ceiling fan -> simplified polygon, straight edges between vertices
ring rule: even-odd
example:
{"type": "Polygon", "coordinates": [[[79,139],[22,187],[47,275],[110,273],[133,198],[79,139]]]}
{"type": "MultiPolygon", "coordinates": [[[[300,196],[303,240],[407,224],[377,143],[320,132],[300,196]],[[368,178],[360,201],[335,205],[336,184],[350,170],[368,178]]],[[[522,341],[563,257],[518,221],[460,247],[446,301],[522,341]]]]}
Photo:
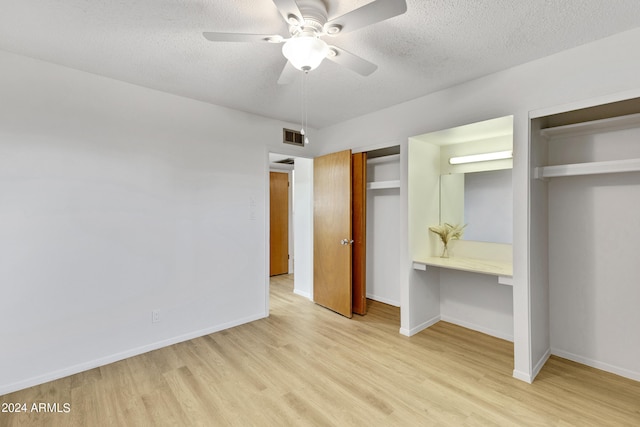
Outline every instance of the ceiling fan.
{"type": "Polygon", "coordinates": [[[288,60],[278,80],[279,85],[290,83],[296,76],[296,69],[306,72],[317,68],[325,57],[364,76],[368,76],[377,69],[377,65],[336,46],[327,44],[321,37],[326,36],[334,37],[388,19],[407,12],[406,0],[377,0],[328,21],[326,5],[323,0],[272,0],[289,26],[289,36],[235,33],[203,32],[203,36],[208,40],[216,42],[254,42],[283,43],[282,52],[288,60]]]}

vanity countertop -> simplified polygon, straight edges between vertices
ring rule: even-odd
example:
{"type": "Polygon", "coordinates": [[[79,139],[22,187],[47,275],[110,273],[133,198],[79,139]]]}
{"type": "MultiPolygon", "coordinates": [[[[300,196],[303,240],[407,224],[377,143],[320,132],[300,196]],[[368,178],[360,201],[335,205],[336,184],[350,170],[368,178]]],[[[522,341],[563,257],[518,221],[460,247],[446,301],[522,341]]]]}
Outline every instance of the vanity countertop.
{"type": "Polygon", "coordinates": [[[436,257],[428,257],[414,260],[414,267],[424,265],[433,266],[464,271],[500,276],[512,277],[513,273],[512,263],[508,262],[492,260],[486,260],[473,258],[455,257],[446,258],[436,257]]]}

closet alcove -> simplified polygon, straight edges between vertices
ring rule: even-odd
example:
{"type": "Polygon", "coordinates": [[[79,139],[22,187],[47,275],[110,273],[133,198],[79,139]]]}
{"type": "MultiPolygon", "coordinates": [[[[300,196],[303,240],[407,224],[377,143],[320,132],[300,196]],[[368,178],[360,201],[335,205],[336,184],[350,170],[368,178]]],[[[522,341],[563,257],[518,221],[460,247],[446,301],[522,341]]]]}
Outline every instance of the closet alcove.
{"type": "Polygon", "coordinates": [[[387,147],[367,151],[367,298],[385,303],[400,308],[400,222],[400,145],[387,147]]]}
{"type": "Polygon", "coordinates": [[[534,361],[543,361],[551,354],[640,381],[640,337],[637,333],[640,317],[640,99],[636,98],[587,108],[531,118],[531,125],[531,291],[531,341],[534,361]]]}
{"type": "Polygon", "coordinates": [[[413,267],[409,275],[411,297],[408,304],[415,319],[411,329],[400,330],[410,336],[442,320],[510,341],[514,340],[512,244],[513,191],[512,184],[513,116],[505,116],[410,137],[408,141],[407,197],[408,201],[408,244],[413,267]],[[428,228],[445,223],[466,225],[462,238],[450,243],[448,258],[442,258],[442,241],[428,228]],[[500,153],[508,153],[507,157],[488,159],[483,157],[500,153]],[[507,231],[489,235],[481,233],[490,229],[507,231]],[[468,158],[465,162],[455,162],[461,158],[468,158]],[[499,224],[490,224],[497,218],[499,224]]]}

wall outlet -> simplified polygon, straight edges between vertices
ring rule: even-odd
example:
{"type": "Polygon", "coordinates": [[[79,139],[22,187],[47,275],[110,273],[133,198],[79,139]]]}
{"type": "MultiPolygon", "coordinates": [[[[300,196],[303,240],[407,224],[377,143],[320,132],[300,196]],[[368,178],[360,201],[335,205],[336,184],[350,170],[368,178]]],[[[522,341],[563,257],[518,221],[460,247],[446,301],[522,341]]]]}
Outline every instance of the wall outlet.
{"type": "Polygon", "coordinates": [[[157,309],[152,311],[152,323],[156,323],[160,322],[160,310],[157,309]]]}

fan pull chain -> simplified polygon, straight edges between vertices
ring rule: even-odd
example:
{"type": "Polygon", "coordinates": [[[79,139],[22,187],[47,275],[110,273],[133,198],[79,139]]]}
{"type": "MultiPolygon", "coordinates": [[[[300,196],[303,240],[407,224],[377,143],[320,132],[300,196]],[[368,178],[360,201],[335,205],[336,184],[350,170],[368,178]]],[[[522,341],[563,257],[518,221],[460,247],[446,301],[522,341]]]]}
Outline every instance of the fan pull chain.
{"type": "Polygon", "coordinates": [[[301,128],[300,132],[303,137],[305,136],[305,83],[304,74],[301,80],[301,99],[300,97],[301,105],[301,128]]]}
{"type": "MultiPolygon", "coordinates": [[[[304,100],[304,126],[308,128],[308,80],[307,82],[308,76],[308,71],[304,71],[303,82],[304,88],[303,92],[304,100]]],[[[307,135],[304,135],[304,144],[309,144],[309,139],[307,135]]]]}

